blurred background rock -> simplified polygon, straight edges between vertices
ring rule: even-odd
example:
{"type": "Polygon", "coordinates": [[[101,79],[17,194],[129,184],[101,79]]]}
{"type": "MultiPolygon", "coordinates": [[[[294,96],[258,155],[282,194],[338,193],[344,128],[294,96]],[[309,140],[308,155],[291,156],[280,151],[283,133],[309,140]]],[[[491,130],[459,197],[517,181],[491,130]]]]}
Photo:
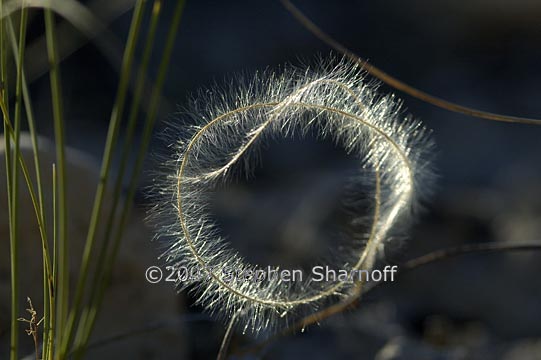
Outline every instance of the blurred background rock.
{"type": "MultiPolygon", "coordinates": [[[[134,209],[127,227],[108,290],[105,296],[101,314],[96,326],[92,342],[101,341],[111,337],[164,321],[170,322],[178,317],[180,305],[173,289],[165,284],[151,284],[144,280],[144,271],[150,266],[155,265],[158,252],[149,245],[150,233],[143,224],[144,212],[134,209]]],[[[66,153],[68,185],[68,209],[69,213],[68,234],[70,241],[70,259],[72,299],[92,208],[94,193],[99,176],[99,169],[94,159],[79,151],[68,148],[66,153]]],[[[30,297],[40,319],[43,315],[43,303],[41,239],[30,196],[23,190],[20,197],[20,240],[21,277],[20,286],[22,297],[19,309],[27,309],[26,297],[30,297]]],[[[183,335],[182,326],[169,326],[154,333],[152,337],[142,338],[130,338],[126,341],[117,341],[91,351],[89,358],[114,359],[121,357],[133,359],[157,359],[183,355],[185,347],[182,341],[183,335]]],[[[9,229],[7,216],[1,216],[0,221],[0,314],[0,358],[8,358],[10,314],[10,272],[9,229]]],[[[52,224],[52,186],[52,165],[55,161],[54,144],[41,137],[39,142],[42,180],[45,208],[50,210],[46,213],[47,223],[52,224]]],[[[0,214],[7,214],[6,179],[4,157],[4,139],[0,136],[0,190],[0,214]]],[[[21,139],[21,151],[27,163],[32,165],[33,159],[32,148],[29,135],[23,132],[21,139]]],[[[24,333],[25,325],[20,328],[21,354],[31,354],[35,351],[32,339],[24,333]]],[[[20,179],[20,189],[27,189],[24,180],[20,179]]],[[[110,210],[111,203],[106,199],[104,206],[110,210]]],[[[33,176],[33,167],[29,167],[33,176]]],[[[27,317],[26,311],[21,317],[27,317]]]]}
{"type": "MultiPolygon", "coordinates": [[[[449,359],[539,359],[541,331],[540,253],[516,254],[466,256],[427,266],[367,295],[359,310],[335,318],[309,333],[279,341],[267,354],[269,358],[286,359],[306,358],[449,359]]],[[[499,1],[412,0],[311,2],[302,0],[293,2],[331,35],[386,72],[426,92],[474,108],[511,115],[541,118],[541,2],[535,0],[499,1]]],[[[385,253],[389,261],[397,263],[432,250],[461,244],[494,241],[514,243],[541,240],[541,127],[496,123],[447,112],[399,93],[407,109],[432,129],[438,149],[434,163],[438,176],[434,194],[405,241],[393,241],[385,253]]],[[[321,227],[336,220],[332,211],[343,176],[352,166],[348,158],[328,144],[294,140],[272,144],[263,153],[263,163],[254,180],[237,183],[217,194],[214,210],[227,235],[247,258],[263,262],[301,263],[325,254],[332,243],[321,234],[321,227]]],[[[162,121],[179,107],[187,106],[187,98],[199,88],[228,79],[235,73],[277,68],[285,62],[312,62],[315,54],[328,55],[330,50],[295,21],[277,1],[256,2],[244,0],[232,2],[214,1],[187,1],[161,109],[162,121]]],[[[117,79],[115,70],[93,45],[85,45],[63,63],[68,144],[98,161],[103,146],[117,79]]],[[[186,325],[186,336],[167,343],[173,348],[181,346],[190,359],[214,358],[223,329],[222,324],[205,322],[186,325]]],[[[53,133],[47,76],[38,77],[31,86],[32,96],[37,102],[38,125],[41,135],[51,138],[53,133]]],[[[129,25],[129,16],[121,15],[112,22],[112,30],[123,40],[129,25]]],[[[149,255],[155,248],[148,233],[140,232],[141,248],[149,255]]],[[[31,36],[42,35],[41,19],[34,19],[31,36]]],[[[104,2],[97,3],[104,20],[110,12],[104,2]]],[[[151,181],[150,171],[154,165],[150,162],[141,186],[151,181]]],[[[165,145],[157,139],[152,150],[163,153],[165,145]]],[[[147,206],[143,191],[136,201],[139,208],[147,206]]],[[[102,318],[112,326],[119,323],[119,316],[102,318]]],[[[139,281],[129,282],[135,287],[146,286],[142,272],[139,281]]],[[[174,1],[167,2],[164,17],[170,16],[174,1]]],[[[134,262],[142,269],[148,257],[134,262]]],[[[187,307],[178,311],[201,311],[196,307],[187,307]]],[[[160,38],[164,40],[166,27],[160,28],[160,38]]],[[[142,352],[139,358],[154,358],[142,352]]],[[[382,85],[383,92],[394,90],[382,85]]],[[[175,301],[164,295],[165,302],[175,301]]]]}

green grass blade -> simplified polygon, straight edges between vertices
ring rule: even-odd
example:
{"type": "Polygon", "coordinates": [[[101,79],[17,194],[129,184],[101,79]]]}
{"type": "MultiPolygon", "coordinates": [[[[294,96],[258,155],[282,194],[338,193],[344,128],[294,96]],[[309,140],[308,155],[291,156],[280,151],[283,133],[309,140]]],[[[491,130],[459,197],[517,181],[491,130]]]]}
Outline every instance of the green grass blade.
{"type": "MultiPolygon", "coordinates": [[[[150,101],[149,111],[146,116],[142,142],[139,147],[135,165],[131,176],[127,194],[121,213],[118,229],[112,241],[112,249],[106,262],[104,271],[105,277],[102,281],[102,284],[106,285],[112,272],[112,268],[117,255],[123,230],[125,229],[129,214],[133,201],[137,184],[138,174],[141,172],[145,156],[149,146],[152,133],[157,116],[162,89],[164,84],[169,66],[171,56],[174,46],[184,7],[185,1],[182,0],[177,3],[167,37],[165,46],[161,57],[161,61],[156,81],[150,101]]],[[[87,342],[97,316],[97,310],[102,302],[105,290],[105,285],[99,289],[98,296],[99,303],[91,309],[89,317],[91,322],[86,331],[85,338],[87,342]]]]}
{"type": "Polygon", "coordinates": [[[108,285],[104,281],[106,267],[105,263],[111,243],[110,241],[118,206],[121,201],[122,187],[125,173],[132,148],[136,122],[139,113],[139,109],[145,88],[145,82],[154,43],[159,17],[162,7],[162,0],[156,0],[153,5],[152,14],[143,52],[143,57],[137,72],[137,77],[134,94],[129,113],[129,118],[126,130],[125,140],[123,145],[120,164],[114,187],[112,199],[112,208],[106,224],[105,236],[105,240],[102,244],[98,257],[96,269],[99,269],[95,275],[91,290],[92,297],[91,304],[83,316],[84,321],[80,322],[75,342],[75,349],[82,348],[86,342],[93,326],[97,311],[92,311],[93,308],[99,308],[100,303],[99,298],[100,291],[97,290],[108,285]]]}
{"type": "MultiPolygon", "coordinates": [[[[10,360],[17,360],[18,356],[18,321],[17,321],[19,309],[18,303],[17,268],[17,247],[13,224],[13,200],[14,194],[12,179],[12,155],[11,153],[12,139],[10,135],[4,136],[5,140],[5,160],[8,208],[9,235],[10,241],[10,270],[11,292],[11,309],[10,326],[11,330],[10,343],[10,360]]],[[[8,128],[6,124],[9,120],[7,111],[4,99],[2,99],[2,105],[4,124],[4,133],[8,134],[8,128]]],[[[13,137],[16,135],[12,131],[13,137]]]]}
{"type": "Polygon", "coordinates": [[[55,29],[55,21],[53,12],[49,9],[45,9],[44,12],[46,39],[47,39],[47,51],[50,64],[50,82],[53,112],[57,167],[58,171],[58,215],[57,219],[58,235],[58,276],[56,289],[56,298],[57,302],[56,307],[56,333],[58,337],[62,338],[62,333],[60,330],[64,329],[69,308],[69,242],[67,236],[67,183],[65,153],[65,137],[62,95],[57,51],[55,29]]]}
{"type": "Polygon", "coordinates": [[[143,18],[143,13],[145,0],[138,0],[135,8],[122,62],[119,84],[107,135],[102,164],[100,172],[100,180],[97,189],[88,232],[83,255],[79,277],[75,294],[74,304],[69,316],[66,328],[66,336],[62,339],[60,356],[65,357],[73,340],[76,318],[80,316],[84,295],[85,286],[89,273],[89,269],[90,261],[93,250],[99,220],[101,216],[105,192],[110,173],[110,169],[113,155],[113,148],[117,141],[120,124],[128,92],[131,70],[137,41],[143,18]]]}
{"type": "MultiPolygon", "coordinates": [[[[20,152],[18,155],[18,161],[24,177],[25,183],[29,192],[32,204],[36,217],[38,223],[38,227],[40,231],[40,236],[44,236],[42,234],[45,230],[44,225],[41,221],[41,217],[39,215],[39,206],[36,194],[30,175],[28,168],[24,159],[20,152]]],[[[15,133],[13,128],[7,115],[7,107],[2,99],[0,99],[0,107],[2,111],[5,133],[8,136],[5,138],[14,141],[15,133]]],[[[9,180],[11,181],[11,177],[9,180]]]]}
{"type": "MultiPolygon", "coordinates": [[[[162,5],[162,1],[158,0],[154,2],[150,24],[145,43],[143,54],[143,58],[138,68],[137,77],[134,94],[129,113],[129,118],[117,176],[114,187],[112,199],[112,208],[110,212],[105,229],[105,241],[102,242],[96,266],[97,271],[95,275],[91,290],[92,298],[90,305],[85,309],[78,327],[75,343],[75,349],[82,349],[87,340],[86,334],[90,334],[94,321],[96,312],[90,310],[96,307],[99,307],[98,302],[99,294],[98,289],[102,286],[107,286],[103,281],[105,268],[104,264],[110,247],[110,241],[118,206],[121,201],[122,187],[125,173],[132,148],[136,122],[139,112],[139,108],[145,88],[145,82],[154,43],[155,36],[162,5]]],[[[78,352],[76,352],[74,357],[78,357],[78,352]]]]}
{"type": "MultiPolygon", "coordinates": [[[[43,336],[42,334],[43,341],[42,354],[41,358],[45,360],[49,359],[49,346],[48,348],[49,340],[49,304],[49,298],[48,283],[47,268],[44,260],[42,266],[43,274],[42,284],[43,288],[43,336]]],[[[45,258],[45,249],[42,248],[42,257],[45,258]]]]}
{"type": "MultiPolygon", "coordinates": [[[[19,203],[19,168],[17,165],[17,160],[20,155],[20,139],[21,119],[22,97],[22,64],[24,60],[24,55],[26,31],[27,11],[24,7],[21,11],[19,42],[20,40],[17,68],[14,117],[14,148],[13,157],[11,163],[12,168],[11,173],[12,178],[10,199],[11,201],[10,245],[11,265],[11,285],[12,299],[11,330],[11,352],[10,356],[14,360],[18,359],[18,325],[14,322],[18,322],[19,312],[18,302],[19,296],[19,213],[18,205],[19,203]]],[[[6,41],[4,33],[2,41],[6,41]]],[[[3,27],[7,29],[6,22],[3,27]]]]}
{"type": "MultiPolygon", "coordinates": [[[[46,219],[44,209],[44,205],[39,150],[33,110],[27,83],[22,59],[24,59],[24,48],[22,43],[18,45],[13,24],[10,17],[6,17],[7,27],[13,54],[15,54],[15,61],[17,65],[17,71],[20,72],[19,83],[21,87],[31,139],[35,173],[37,188],[37,193],[39,212],[36,208],[34,190],[30,191],[37,217],[40,234],[42,251],[44,278],[44,310],[43,333],[43,359],[48,359],[49,355],[53,356],[52,345],[52,336],[49,337],[50,331],[55,321],[48,316],[54,313],[54,297],[54,290],[55,286],[51,266],[50,253],[48,245],[46,219]]],[[[22,39],[25,37],[20,35],[19,38],[22,39]]]]}
{"type": "Polygon", "coordinates": [[[51,360],[55,358],[55,347],[54,345],[57,339],[55,339],[56,333],[56,295],[58,266],[57,251],[58,246],[57,235],[57,216],[58,212],[57,207],[57,200],[58,196],[57,185],[57,178],[56,165],[52,163],[52,176],[53,198],[53,271],[53,285],[51,293],[49,294],[50,298],[50,316],[49,339],[49,344],[46,345],[49,347],[49,357],[51,360]]]}
{"type": "MultiPolygon", "coordinates": [[[[10,271],[11,293],[11,303],[10,326],[11,331],[10,340],[10,360],[18,360],[18,336],[19,330],[18,317],[19,313],[18,292],[18,252],[16,228],[16,216],[14,213],[14,204],[17,198],[17,187],[13,185],[12,142],[11,136],[5,136],[5,157],[6,179],[8,206],[8,213],[10,248],[10,271]]],[[[0,69],[1,74],[2,108],[4,123],[4,134],[8,134],[6,125],[9,120],[9,113],[7,107],[9,97],[7,93],[8,89],[7,66],[6,25],[3,15],[3,0],[0,7],[2,10],[0,26],[0,69]]],[[[15,137],[19,136],[14,134],[15,137]]]]}
{"type": "MultiPolygon", "coordinates": [[[[36,176],[37,191],[41,217],[44,224],[46,219],[44,212],[43,190],[42,187],[40,162],[39,149],[33,109],[25,73],[24,67],[21,67],[22,87],[22,92],[27,120],[32,144],[32,148],[34,160],[34,165],[36,176]]],[[[17,64],[22,64],[19,55],[19,44],[18,46],[13,24],[10,18],[6,18],[8,27],[7,28],[13,53],[16,54],[15,60],[17,64]]],[[[19,67],[17,69],[19,72],[19,67]]]]}

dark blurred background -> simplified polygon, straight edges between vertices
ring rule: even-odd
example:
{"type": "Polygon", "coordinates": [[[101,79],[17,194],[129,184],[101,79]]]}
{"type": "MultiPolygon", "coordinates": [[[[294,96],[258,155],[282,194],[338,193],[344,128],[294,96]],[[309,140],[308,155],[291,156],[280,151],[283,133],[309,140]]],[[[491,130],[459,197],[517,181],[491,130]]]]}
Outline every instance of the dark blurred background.
{"type": "MultiPolygon", "coordinates": [[[[429,93],[472,107],[498,113],[539,118],[541,90],[539,86],[541,49],[539,42],[541,35],[540,4],[533,0],[503,1],[397,1],[350,1],[328,2],[297,1],[297,5],[320,26],[351,49],[385,71],[404,81],[429,93]]],[[[298,64],[298,58],[309,63],[317,54],[326,55],[331,51],[295,21],[278,1],[258,2],[239,1],[230,3],[205,1],[187,2],[165,92],[169,107],[162,109],[164,115],[186,104],[187,97],[198,89],[222,82],[237,73],[272,68],[287,62],[298,64]]],[[[535,127],[501,124],[475,119],[444,111],[398,93],[404,99],[407,109],[433,129],[439,150],[440,184],[451,185],[462,183],[481,185],[539,175],[541,168],[534,165],[539,148],[535,147],[539,135],[535,127]],[[509,166],[521,171],[510,171],[509,166]]],[[[116,86],[116,72],[93,45],[87,45],[68,58],[64,65],[65,91],[70,145],[99,155],[116,86]]],[[[125,38],[130,18],[128,13],[113,22],[111,27],[121,40],[125,38]]],[[[41,77],[32,85],[37,97],[48,89],[48,77],[41,77]]],[[[164,39],[168,15],[175,4],[171,0],[167,5],[159,38],[164,39]]],[[[51,122],[43,120],[40,124],[43,133],[52,136],[51,122]]],[[[385,86],[382,91],[392,91],[385,86]]]]}
{"type": "MultiPolygon", "coordinates": [[[[269,358],[446,359],[538,359],[541,352],[541,316],[540,255],[535,253],[475,255],[443,261],[405,275],[398,282],[369,293],[358,310],[341,315],[304,334],[282,340],[266,354],[269,358]]],[[[534,0],[473,0],[467,1],[387,0],[383,1],[297,1],[293,2],[324,30],[376,66],[403,81],[433,95],[484,111],[541,119],[541,2],[534,0]]],[[[434,162],[437,177],[434,193],[404,241],[391,242],[385,253],[388,263],[398,263],[431,250],[467,243],[495,241],[516,243],[541,239],[541,127],[492,122],[442,110],[382,85],[382,92],[394,92],[403,99],[406,109],[432,129],[437,151],[434,162]]],[[[167,119],[200,88],[222,83],[237,73],[249,73],[287,63],[313,62],[317,55],[327,56],[332,51],[300,25],[277,1],[216,1],[187,1],[161,107],[160,120],[167,119]]],[[[236,235],[232,242],[249,258],[258,251],[280,258],[306,255],[306,248],[324,253],[330,244],[316,236],[292,250],[298,238],[321,225],[310,216],[326,216],[302,212],[305,221],[295,225],[296,233],[283,235],[297,205],[309,198],[314,208],[325,206],[340,170],[327,164],[350,164],[339,152],[313,141],[272,144],[263,155],[262,169],[270,165],[273,171],[258,171],[255,181],[237,184],[216,201],[216,213],[228,233],[236,235]]],[[[85,45],[64,61],[62,71],[64,86],[68,145],[100,159],[117,82],[117,72],[93,44],[85,45]]],[[[218,349],[222,328],[218,323],[187,325],[189,358],[212,358],[218,349]]],[[[41,135],[53,138],[47,75],[34,80],[31,88],[37,107],[41,135]]],[[[123,41],[129,28],[130,14],[124,14],[111,21],[111,30],[123,41]]],[[[174,1],[167,1],[158,37],[163,42],[174,1]]],[[[42,25],[37,18],[32,25],[31,38],[42,34],[42,25]]],[[[164,142],[155,140],[153,152],[163,152],[164,142]]],[[[240,335],[233,339],[233,348],[248,341],[240,335]]],[[[141,206],[147,205],[143,191],[137,200],[141,206]]],[[[100,9],[103,19],[109,10],[104,4],[100,9]]],[[[141,185],[149,182],[151,175],[145,175],[141,185]]],[[[201,311],[192,307],[180,311],[201,311]]],[[[152,161],[145,174],[151,173],[152,161]]]]}

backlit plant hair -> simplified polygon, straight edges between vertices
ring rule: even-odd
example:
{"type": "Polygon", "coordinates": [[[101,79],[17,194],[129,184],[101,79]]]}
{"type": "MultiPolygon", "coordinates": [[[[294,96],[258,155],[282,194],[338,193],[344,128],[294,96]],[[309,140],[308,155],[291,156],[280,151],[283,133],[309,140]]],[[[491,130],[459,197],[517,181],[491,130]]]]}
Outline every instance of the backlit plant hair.
{"type": "Polygon", "coordinates": [[[175,127],[168,130],[176,132],[172,149],[176,152],[165,181],[157,180],[153,192],[161,195],[154,209],[159,220],[159,236],[167,246],[163,256],[167,264],[176,268],[196,269],[205,276],[178,283],[180,288],[190,287],[196,292],[198,301],[212,313],[234,320],[242,329],[257,333],[286,325],[300,316],[317,310],[352,294],[359,284],[346,281],[316,282],[309,279],[301,282],[281,281],[280,277],[271,277],[260,282],[227,276],[223,269],[232,269],[237,272],[254,271],[262,267],[249,263],[227,243],[210,215],[209,204],[213,188],[239,174],[250,174],[256,162],[257,148],[275,138],[296,135],[304,136],[311,130],[322,140],[331,140],[358,159],[358,172],[352,180],[357,187],[369,187],[373,205],[367,209],[368,214],[356,214],[354,221],[370,219],[367,233],[357,237],[351,247],[340,253],[329,265],[346,270],[373,270],[378,252],[389,238],[394,227],[411,213],[426,188],[430,173],[427,160],[431,144],[421,123],[402,113],[399,102],[392,95],[378,96],[375,84],[367,84],[359,67],[344,60],[321,62],[316,66],[305,69],[287,67],[281,74],[266,72],[255,76],[253,80],[232,84],[224,91],[209,90],[197,97],[190,114],[198,124],[180,133],[175,127]]]}

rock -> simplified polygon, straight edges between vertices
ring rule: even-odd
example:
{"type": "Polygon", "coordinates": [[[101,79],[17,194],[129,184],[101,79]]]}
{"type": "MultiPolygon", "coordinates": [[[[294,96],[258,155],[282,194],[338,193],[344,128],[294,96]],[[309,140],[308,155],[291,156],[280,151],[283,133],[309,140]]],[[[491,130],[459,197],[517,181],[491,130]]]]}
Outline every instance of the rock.
{"type": "MultiPolygon", "coordinates": [[[[178,299],[172,286],[166,283],[150,284],[145,279],[145,270],[152,265],[157,265],[156,247],[150,241],[151,235],[144,225],[144,214],[140,209],[133,208],[115,266],[111,283],[107,291],[102,309],[94,331],[93,341],[107,338],[116,334],[134,331],[157,322],[173,320],[179,316],[178,299]]],[[[98,166],[92,158],[69,147],[66,151],[67,163],[68,230],[70,261],[70,290],[72,299],[88,226],[95,192],[99,176],[98,166]]],[[[20,212],[20,316],[26,317],[26,296],[31,298],[40,318],[43,314],[42,271],[41,240],[35,214],[28,191],[21,173],[19,206],[20,212]]],[[[113,359],[144,359],[185,358],[185,348],[182,325],[171,327],[129,337],[89,351],[88,358],[113,359]]],[[[5,152],[3,136],[0,140],[0,349],[0,358],[6,358],[9,341],[10,287],[9,232],[4,151],[5,152]]],[[[50,231],[52,220],[52,165],[55,160],[54,144],[44,138],[39,138],[42,181],[47,221],[50,231]]],[[[35,179],[34,164],[29,134],[21,134],[21,151],[31,173],[31,178],[35,179]]],[[[33,342],[23,331],[25,324],[20,325],[21,356],[34,352],[33,342]]],[[[111,193],[105,196],[105,208],[111,208],[111,193]]],[[[107,218],[103,217],[100,226],[102,232],[107,218]]]]}

